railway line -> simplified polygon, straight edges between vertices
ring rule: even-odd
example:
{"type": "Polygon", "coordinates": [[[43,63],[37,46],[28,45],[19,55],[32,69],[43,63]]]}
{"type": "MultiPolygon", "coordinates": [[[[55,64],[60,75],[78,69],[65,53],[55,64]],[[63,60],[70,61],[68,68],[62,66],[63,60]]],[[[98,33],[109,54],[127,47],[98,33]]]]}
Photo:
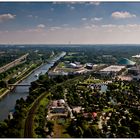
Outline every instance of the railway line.
{"type": "Polygon", "coordinates": [[[33,117],[36,112],[36,109],[39,104],[39,103],[46,95],[46,93],[47,92],[43,93],[38,97],[29,111],[28,115],[27,116],[25,123],[24,134],[24,138],[33,138],[33,117]]]}

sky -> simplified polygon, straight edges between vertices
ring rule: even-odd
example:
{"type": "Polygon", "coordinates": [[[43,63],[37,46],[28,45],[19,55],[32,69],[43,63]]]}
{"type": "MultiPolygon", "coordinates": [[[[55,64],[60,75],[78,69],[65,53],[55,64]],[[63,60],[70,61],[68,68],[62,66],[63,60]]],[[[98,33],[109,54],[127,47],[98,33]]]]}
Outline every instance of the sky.
{"type": "Polygon", "coordinates": [[[56,2],[0,2],[0,44],[140,44],[140,2],[79,2],[56,2]]]}

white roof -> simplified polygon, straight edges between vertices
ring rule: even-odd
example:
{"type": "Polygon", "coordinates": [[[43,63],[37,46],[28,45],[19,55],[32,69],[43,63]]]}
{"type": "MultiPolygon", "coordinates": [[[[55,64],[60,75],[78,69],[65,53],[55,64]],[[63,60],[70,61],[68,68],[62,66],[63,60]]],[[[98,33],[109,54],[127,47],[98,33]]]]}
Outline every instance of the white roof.
{"type": "Polygon", "coordinates": [[[74,111],[78,113],[79,113],[82,107],[80,106],[76,106],[78,107],[74,107],[72,108],[73,110],[74,111]]]}
{"type": "Polygon", "coordinates": [[[75,67],[78,66],[74,63],[70,63],[71,66],[75,67]]]}
{"type": "Polygon", "coordinates": [[[59,102],[61,103],[65,103],[64,99],[60,99],[59,102]]]}
{"type": "Polygon", "coordinates": [[[139,55],[131,56],[134,58],[140,58],[140,53],[139,55]]]}
{"type": "Polygon", "coordinates": [[[118,72],[124,68],[125,68],[125,66],[113,65],[110,66],[105,68],[99,71],[104,72],[118,72]]]}

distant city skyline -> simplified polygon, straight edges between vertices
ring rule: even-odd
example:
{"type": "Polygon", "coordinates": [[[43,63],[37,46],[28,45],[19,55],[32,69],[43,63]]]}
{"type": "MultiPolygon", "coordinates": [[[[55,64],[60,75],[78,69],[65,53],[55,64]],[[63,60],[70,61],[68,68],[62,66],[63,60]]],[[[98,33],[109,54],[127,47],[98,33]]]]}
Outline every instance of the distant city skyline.
{"type": "Polygon", "coordinates": [[[77,2],[0,2],[0,44],[140,44],[140,38],[139,40],[140,32],[140,2],[82,2],[77,2]]]}

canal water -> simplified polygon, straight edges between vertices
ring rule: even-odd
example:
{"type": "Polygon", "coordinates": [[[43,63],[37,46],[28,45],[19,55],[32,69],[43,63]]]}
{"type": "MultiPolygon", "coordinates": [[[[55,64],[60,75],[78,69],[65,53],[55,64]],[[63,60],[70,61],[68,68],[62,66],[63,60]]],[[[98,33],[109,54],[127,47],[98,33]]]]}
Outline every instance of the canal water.
{"type": "MultiPolygon", "coordinates": [[[[5,119],[7,118],[10,111],[13,110],[14,110],[15,104],[17,99],[20,99],[21,97],[25,99],[28,95],[29,90],[29,86],[17,86],[16,88],[0,100],[0,121],[5,119]]],[[[31,82],[37,80],[38,78],[38,77],[34,75],[41,73],[41,74],[45,74],[49,69],[52,65],[53,66],[56,61],[57,61],[67,53],[63,52],[60,55],[49,60],[50,63],[45,64],[43,65],[38,69],[34,71],[34,72],[21,82],[18,84],[29,85],[30,85],[31,82]]]]}

